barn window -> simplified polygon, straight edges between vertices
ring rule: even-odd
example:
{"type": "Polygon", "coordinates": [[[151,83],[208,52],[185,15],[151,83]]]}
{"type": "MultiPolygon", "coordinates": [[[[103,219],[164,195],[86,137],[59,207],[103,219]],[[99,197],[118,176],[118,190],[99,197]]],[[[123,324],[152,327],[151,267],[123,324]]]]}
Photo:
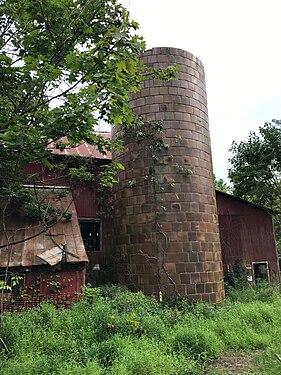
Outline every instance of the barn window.
{"type": "Polygon", "coordinates": [[[267,261],[263,262],[253,262],[253,269],[254,273],[255,281],[262,280],[269,281],[268,263],[267,261]]]}
{"type": "Polygon", "coordinates": [[[101,247],[101,226],[100,221],[96,220],[79,219],[80,228],[81,234],[85,248],[86,251],[100,251],[101,247]]]}

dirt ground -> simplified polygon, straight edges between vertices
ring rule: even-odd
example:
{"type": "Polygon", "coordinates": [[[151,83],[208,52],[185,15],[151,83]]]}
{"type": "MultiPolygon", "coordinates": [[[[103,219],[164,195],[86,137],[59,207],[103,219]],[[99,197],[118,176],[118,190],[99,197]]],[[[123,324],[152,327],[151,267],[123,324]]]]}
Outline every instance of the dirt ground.
{"type": "Polygon", "coordinates": [[[226,354],[224,355],[212,363],[211,367],[207,371],[206,375],[258,375],[257,368],[255,364],[255,358],[258,354],[258,352],[250,352],[252,353],[226,354]]]}

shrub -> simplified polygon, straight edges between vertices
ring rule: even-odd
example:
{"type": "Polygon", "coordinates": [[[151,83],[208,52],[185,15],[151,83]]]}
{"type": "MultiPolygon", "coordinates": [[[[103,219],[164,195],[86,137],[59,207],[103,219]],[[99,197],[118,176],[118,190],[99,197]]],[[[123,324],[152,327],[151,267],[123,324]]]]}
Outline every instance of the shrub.
{"type": "Polygon", "coordinates": [[[240,259],[236,259],[230,270],[225,273],[225,282],[227,287],[232,287],[239,290],[243,290],[245,288],[249,287],[248,277],[248,273],[246,268],[242,263],[240,259]]]}
{"type": "Polygon", "coordinates": [[[85,367],[80,366],[75,363],[63,363],[58,369],[57,374],[62,375],[101,375],[104,373],[102,368],[98,363],[96,360],[90,360],[86,365],[85,367]]]}
{"type": "Polygon", "coordinates": [[[94,355],[102,366],[106,368],[110,367],[114,361],[119,359],[119,357],[123,355],[122,354],[129,346],[128,342],[128,338],[125,338],[118,335],[114,335],[114,336],[104,341],[102,341],[96,346],[95,347],[94,351],[94,355]]]}
{"type": "Polygon", "coordinates": [[[139,314],[146,313],[157,314],[161,311],[161,306],[154,297],[150,297],[146,296],[141,292],[137,292],[133,293],[124,287],[118,286],[107,286],[107,285],[99,288],[102,297],[103,297],[110,301],[111,306],[119,312],[122,313],[135,313],[139,314]]]}
{"type": "Polygon", "coordinates": [[[260,281],[255,285],[247,287],[242,290],[238,290],[234,288],[230,287],[227,288],[227,297],[229,301],[236,302],[242,302],[244,303],[256,301],[270,302],[274,302],[275,300],[280,299],[280,295],[279,286],[277,285],[270,284],[267,282],[260,281]]]}
{"type": "Polygon", "coordinates": [[[216,333],[209,329],[205,323],[204,325],[179,326],[175,327],[175,331],[171,338],[171,345],[174,350],[179,353],[184,354],[196,359],[208,359],[217,357],[224,349],[224,345],[222,341],[216,333]]]}
{"type": "Polygon", "coordinates": [[[214,330],[220,338],[224,344],[227,351],[232,350],[241,350],[258,349],[265,348],[269,345],[270,341],[270,336],[260,334],[256,332],[238,317],[236,319],[232,319],[228,321],[219,321],[213,326],[214,330]]]}
{"type": "Polygon", "coordinates": [[[113,375],[192,375],[200,374],[198,365],[193,360],[184,358],[181,356],[177,356],[167,353],[165,346],[155,341],[150,341],[142,337],[140,340],[129,340],[127,348],[123,348],[122,356],[113,362],[110,374],[113,375]]]}

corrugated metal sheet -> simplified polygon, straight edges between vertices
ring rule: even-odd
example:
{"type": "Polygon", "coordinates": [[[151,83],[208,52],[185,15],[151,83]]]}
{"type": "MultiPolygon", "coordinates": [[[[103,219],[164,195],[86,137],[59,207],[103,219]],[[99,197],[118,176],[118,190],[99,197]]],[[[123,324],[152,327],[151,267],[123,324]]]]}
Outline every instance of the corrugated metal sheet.
{"type": "MultiPolygon", "coordinates": [[[[67,148],[61,151],[60,150],[55,148],[55,143],[50,143],[48,147],[48,149],[52,150],[53,155],[54,154],[63,155],[72,155],[76,156],[89,157],[99,159],[111,160],[112,158],[111,153],[107,151],[104,155],[99,152],[96,146],[93,146],[87,143],[88,142],[84,142],[74,148],[67,148]]],[[[106,139],[110,139],[111,137],[110,133],[102,133],[98,134],[101,135],[106,139]]],[[[66,143],[68,138],[64,137],[60,140],[66,143]]]]}
{"type": "MultiPolygon", "coordinates": [[[[64,210],[70,211],[72,214],[71,220],[62,219],[55,223],[49,223],[47,229],[42,222],[33,222],[17,210],[11,211],[11,209],[1,212],[0,253],[0,267],[16,267],[21,266],[26,267],[45,264],[47,263],[38,257],[47,250],[49,250],[57,246],[61,247],[65,246],[66,250],[64,260],[69,263],[87,262],[88,258],[82,240],[78,221],[76,211],[71,192],[69,190],[67,195],[59,201],[55,199],[50,190],[48,201],[53,207],[60,207],[64,210]],[[2,218],[5,214],[9,213],[3,222],[2,218]]],[[[47,190],[45,186],[44,190],[47,190]]]]}
{"type": "Polygon", "coordinates": [[[63,258],[64,249],[60,245],[60,247],[57,246],[51,249],[47,250],[46,250],[41,254],[39,254],[36,256],[43,260],[50,265],[53,266],[61,262],[63,258]]]}

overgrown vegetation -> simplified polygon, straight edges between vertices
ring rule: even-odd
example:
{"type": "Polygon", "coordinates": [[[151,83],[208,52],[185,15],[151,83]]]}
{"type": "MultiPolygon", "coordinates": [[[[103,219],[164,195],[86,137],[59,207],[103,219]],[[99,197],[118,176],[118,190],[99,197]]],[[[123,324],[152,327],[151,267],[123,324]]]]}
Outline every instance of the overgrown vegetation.
{"type": "Polygon", "coordinates": [[[230,286],[230,290],[232,290],[232,288],[236,289],[241,290],[248,287],[249,286],[248,277],[248,273],[246,267],[245,267],[240,259],[236,259],[233,265],[229,270],[225,270],[224,275],[225,287],[226,291],[230,286]]]}
{"type": "Polygon", "coordinates": [[[146,297],[141,293],[132,293],[120,287],[87,288],[83,300],[66,310],[56,310],[51,304],[46,304],[29,312],[13,314],[5,314],[2,334],[9,351],[2,349],[0,356],[1,365],[0,374],[11,375],[17,374],[28,375],[44,374],[77,375],[174,375],[203,374],[211,361],[226,352],[262,349],[262,353],[258,357],[259,374],[280,374],[281,364],[275,359],[274,354],[279,353],[281,341],[281,299],[277,289],[262,285],[257,289],[249,288],[238,292],[234,290],[226,302],[219,307],[199,303],[192,306],[183,299],[176,301],[173,307],[158,303],[155,299],[146,297]]]}
{"type": "MultiPolygon", "coordinates": [[[[171,286],[172,290],[169,293],[176,297],[181,296],[174,279],[174,275],[168,272],[166,264],[167,262],[167,252],[171,251],[172,246],[170,233],[164,229],[164,223],[169,219],[165,216],[165,212],[173,207],[181,208],[179,203],[183,198],[179,196],[180,186],[184,178],[186,180],[188,176],[192,174],[189,164],[176,162],[174,143],[178,143],[182,140],[180,136],[170,137],[167,136],[167,130],[163,126],[163,121],[150,121],[142,123],[128,130],[125,134],[125,144],[134,143],[132,158],[132,165],[127,166],[132,173],[131,178],[128,182],[129,189],[139,189],[139,186],[147,186],[146,201],[150,207],[151,217],[148,230],[147,225],[145,231],[150,233],[151,237],[144,252],[141,248],[135,248],[134,253],[141,258],[145,259],[151,270],[158,291],[159,301],[167,292],[166,286],[171,286]],[[134,163],[141,158],[145,154],[145,159],[149,166],[146,170],[141,167],[145,173],[138,173],[140,166],[134,163]]],[[[139,289],[135,283],[132,270],[134,267],[126,265],[125,267],[129,277],[129,283],[134,286],[135,290],[139,289]]],[[[121,255],[120,259],[124,258],[124,248],[121,255]]],[[[136,228],[137,232],[141,232],[140,228],[136,228]]]]}

